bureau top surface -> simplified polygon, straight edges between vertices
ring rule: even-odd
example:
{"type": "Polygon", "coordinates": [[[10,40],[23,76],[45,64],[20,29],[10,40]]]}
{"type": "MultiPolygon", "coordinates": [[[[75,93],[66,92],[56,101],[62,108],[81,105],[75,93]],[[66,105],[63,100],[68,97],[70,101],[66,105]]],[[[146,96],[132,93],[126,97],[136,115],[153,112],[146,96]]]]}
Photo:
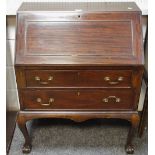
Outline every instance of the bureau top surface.
{"type": "Polygon", "coordinates": [[[82,11],[87,12],[91,11],[96,12],[106,12],[113,11],[115,12],[120,11],[118,12],[123,11],[131,12],[134,11],[140,11],[140,10],[134,2],[37,2],[39,3],[31,2],[26,2],[21,5],[21,6],[18,10],[18,12],[41,11],[41,12],[44,11],[82,11]]]}

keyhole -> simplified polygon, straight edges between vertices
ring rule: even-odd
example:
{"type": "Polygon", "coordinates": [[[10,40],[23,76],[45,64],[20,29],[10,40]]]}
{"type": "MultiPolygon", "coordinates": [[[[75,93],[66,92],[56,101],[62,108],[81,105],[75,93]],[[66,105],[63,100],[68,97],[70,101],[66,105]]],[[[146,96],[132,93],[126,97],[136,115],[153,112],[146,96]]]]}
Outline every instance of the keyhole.
{"type": "Polygon", "coordinates": [[[80,96],[80,92],[77,92],[77,96],[80,96]]]}
{"type": "Polygon", "coordinates": [[[78,19],[79,18],[82,16],[78,15],[78,19]]]}

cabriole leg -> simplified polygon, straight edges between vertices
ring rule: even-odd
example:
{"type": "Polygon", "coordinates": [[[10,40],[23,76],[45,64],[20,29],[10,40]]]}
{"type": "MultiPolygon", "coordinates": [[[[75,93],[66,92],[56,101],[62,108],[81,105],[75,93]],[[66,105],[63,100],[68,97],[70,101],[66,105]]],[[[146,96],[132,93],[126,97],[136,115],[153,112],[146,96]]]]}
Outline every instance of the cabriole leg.
{"type": "Polygon", "coordinates": [[[25,142],[22,149],[23,153],[30,153],[31,152],[31,148],[32,148],[31,142],[27,129],[26,125],[26,121],[22,115],[21,117],[19,112],[17,119],[17,121],[19,128],[23,135],[25,139],[25,142]]]}
{"type": "Polygon", "coordinates": [[[131,126],[128,134],[127,141],[125,147],[126,153],[131,154],[135,153],[134,152],[134,147],[132,143],[134,135],[135,135],[136,128],[138,127],[139,121],[139,115],[137,114],[138,115],[133,115],[131,119],[131,126]]]}

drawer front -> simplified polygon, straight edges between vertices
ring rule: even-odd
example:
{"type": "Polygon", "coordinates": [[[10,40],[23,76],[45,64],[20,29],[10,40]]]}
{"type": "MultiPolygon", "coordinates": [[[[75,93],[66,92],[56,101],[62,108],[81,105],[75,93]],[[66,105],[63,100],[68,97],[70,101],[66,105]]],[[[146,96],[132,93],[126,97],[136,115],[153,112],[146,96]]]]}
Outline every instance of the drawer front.
{"type": "Polygon", "coordinates": [[[22,90],[21,93],[22,99],[21,103],[22,103],[24,109],[31,110],[39,110],[37,109],[44,110],[73,110],[130,110],[133,108],[134,100],[134,94],[131,89],[117,89],[119,90],[114,89],[110,89],[106,90],[101,89],[95,90],[97,89],[86,89],[66,90],[49,90],[45,89],[47,90],[22,90]]]}
{"type": "Polygon", "coordinates": [[[29,87],[70,87],[76,85],[77,80],[77,76],[75,71],[62,71],[40,70],[26,70],[25,74],[26,80],[26,86],[29,87]]]}
{"type": "Polygon", "coordinates": [[[79,72],[79,83],[78,81],[79,86],[90,87],[131,87],[132,83],[132,71],[128,70],[98,70],[94,71],[88,70],[90,71],[83,71],[79,72]]]}
{"type": "Polygon", "coordinates": [[[131,87],[132,77],[132,71],[130,70],[63,70],[65,71],[59,70],[26,70],[26,75],[25,73],[26,81],[26,86],[29,87],[131,87]]]}

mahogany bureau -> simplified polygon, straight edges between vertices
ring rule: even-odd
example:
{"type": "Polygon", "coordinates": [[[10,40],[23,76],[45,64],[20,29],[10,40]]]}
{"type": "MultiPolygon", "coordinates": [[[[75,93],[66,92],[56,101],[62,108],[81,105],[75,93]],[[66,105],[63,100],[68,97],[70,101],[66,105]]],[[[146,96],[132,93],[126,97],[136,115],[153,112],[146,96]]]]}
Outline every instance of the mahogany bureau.
{"type": "Polygon", "coordinates": [[[31,141],[26,126],[26,122],[32,119],[43,118],[64,118],[73,120],[79,122],[96,118],[111,118],[124,119],[131,122],[131,126],[125,147],[127,153],[133,153],[134,149],[132,142],[133,136],[139,122],[139,117],[137,109],[139,99],[143,69],[143,54],[141,16],[141,12],[135,3],[87,3],[23,3],[17,13],[16,48],[15,67],[20,105],[20,110],[17,121],[20,129],[23,134],[25,141],[23,148],[23,153],[29,153],[31,150],[31,141]]]}

